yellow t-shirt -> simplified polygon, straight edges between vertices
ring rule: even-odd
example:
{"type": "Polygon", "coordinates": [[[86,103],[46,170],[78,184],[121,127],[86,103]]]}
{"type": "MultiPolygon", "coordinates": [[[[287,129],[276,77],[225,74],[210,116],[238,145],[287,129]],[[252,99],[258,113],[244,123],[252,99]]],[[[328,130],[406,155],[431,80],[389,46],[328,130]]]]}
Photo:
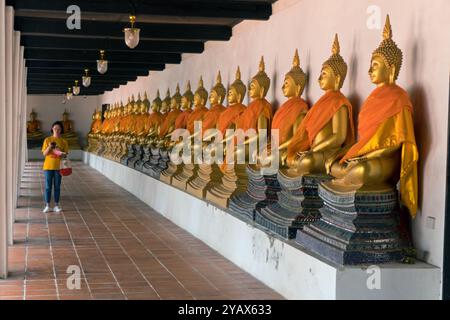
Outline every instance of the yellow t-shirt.
{"type": "MultiPolygon", "coordinates": [[[[61,138],[56,138],[52,136],[51,137],[47,137],[44,141],[42,148],[42,152],[44,152],[52,142],[55,142],[57,147],[63,152],[68,153],[69,149],[68,143],[65,139],[61,138]]],[[[60,157],[55,156],[51,150],[47,156],[46,155],[44,161],[43,170],[59,170],[60,168],[60,157]]]]}

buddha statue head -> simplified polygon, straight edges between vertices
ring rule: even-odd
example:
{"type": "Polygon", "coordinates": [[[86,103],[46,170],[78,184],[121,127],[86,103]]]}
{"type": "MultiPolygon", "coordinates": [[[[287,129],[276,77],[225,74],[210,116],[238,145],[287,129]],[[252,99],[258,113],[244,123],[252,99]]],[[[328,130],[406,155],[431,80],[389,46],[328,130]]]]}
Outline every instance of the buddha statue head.
{"type": "Polygon", "coordinates": [[[285,97],[289,98],[296,97],[300,97],[303,92],[304,88],[306,84],[306,75],[300,66],[300,61],[297,48],[294,55],[293,66],[289,72],[285,76],[282,88],[283,93],[285,97]]]}
{"type": "Polygon", "coordinates": [[[229,105],[232,105],[238,103],[242,103],[246,93],[246,88],[245,84],[241,81],[241,74],[239,66],[238,66],[235,77],[235,81],[231,84],[228,90],[228,94],[227,98],[229,105]]]}
{"type": "Polygon", "coordinates": [[[170,91],[171,90],[167,89],[166,96],[162,102],[161,108],[161,112],[164,113],[168,112],[170,109],[170,101],[171,103],[170,91]]]}
{"type": "Polygon", "coordinates": [[[222,104],[224,100],[226,93],[226,89],[223,85],[220,71],[219,70],[216,80],[216,82],[210,93],[209,99],[211,106],[222,104]]]}
{"type": "Polygon", "coordinates": [[[204,87],[203,80],[201,76],[200,78],[197,90],[195,91],[194,98],[193,102],[195,107],[201,106],[205,106],[208,98],[208,93],[204,87]]]}
{"type": "Polygon", "coordinates": [[[340,54],[340,47],[338,37],[336,33],[332,47],[332,55],[323,63],[321,72],[320,76],[318,80],[320,86],[322,90],[329,91],[329,90],[338,91],[343,85],[347,72],[347,65],[344,60],[340,54]]]}
{"type": "Polygon", "coordinates": [[[150,102],[147,95],[146,90],[144,93],[144,98],[142,102],[143,106],[144,104],[143,110],[145,110],[141,113],[148,113],[150,108],[150,102]]]}
{"type": "Polygon", "coordinates": [[[402,62],[402,52],[392,39],[392,32],[389,15],[387,15],[383,33],[383,39],[378,48],[373,52],[369,71],[369,75],[373,83],[379,86],[386,84],[395,84],[395,82],[398,77],[402,62]]]}
{"type": "Polygon", "coordinates": [[[125,115],[129,115],[131,113],[132,107],[132,102],[130,96],[128,99],[128,102],[126,106],[125,107],[125,115]]]}
{"type": "Polygon", "coordinates": [[[172,96],[170,106],[171,106],[171,110],[176,110],[180,109],[182,97],[180,93],[179,83],[178,85],[177,83],[176,89],[176,93],[172,96]]]}
{"type": "Polygon", "coordinates": [[[124,115],[125,109],[125,105],[124,107],[122,100],[120,103],[118,115],[119,117],[124,115]]]}
{"type": "Polygon", "coordinates": [[[141,102],[140,95],[139,93],[138,96],[138,100],[136,101],[134,97],[134,95],[132,95],[132,114],[137,114],[139,109],[139,103],[141,102]]]}
{"type": "Polygon", "coordinates": [[[250,83],[249,90],[249,95],[251,99],[260,99],[265,97],[268,91],[270,84],[270,80],[266,73],[265,72],[265,65],[263,56],[262,56],[260,61],[258,73],[253,77],[250,83]]]}
{"type": "Polygon", "coordinates": [[[162,100],[160,98],[160,93],[158,89],[157,91],[157,95],[155,99],[152,102],[151,108],[153,113],[158,112],[160,111],[162,103],[162,100]]]}
{"type": "Polygon", "coordinates": [[[194,95],[191,90],[191,85],[189,80],[186,87],[186,90],[183,95],[181,101],[181,107],[183,111],[189,110],[193,107],[192,106],[194,98],[194,95]]]}
{"type": "Polygon", "coordinates": [[[35,121],[37,116],[37,114],[34,110],[33,108],[30,114],[30,119],[31,121],[35,121]]]}

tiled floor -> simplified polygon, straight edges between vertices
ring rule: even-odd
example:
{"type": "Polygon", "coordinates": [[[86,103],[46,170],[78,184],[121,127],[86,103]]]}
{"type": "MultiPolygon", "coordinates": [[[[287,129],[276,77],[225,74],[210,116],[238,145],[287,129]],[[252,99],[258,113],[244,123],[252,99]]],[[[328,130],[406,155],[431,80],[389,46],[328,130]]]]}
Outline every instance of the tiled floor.
{"type": "Polygon", "coordinates": [[[0,299],[283,299],[278,294],[224,258],[200,241],[168,220],[88,166],[74,162],[74,175],[63,179],[62,194],[63,214],[42,214],[43,175],[40,162],[32,162],[27,165],[22,184],[14,229],[14,245],[9,250],[10,276],[8,280],[0,280],[0,299]],[[80,288],[76,288],[76,273],[78,267],[80,288]]]}

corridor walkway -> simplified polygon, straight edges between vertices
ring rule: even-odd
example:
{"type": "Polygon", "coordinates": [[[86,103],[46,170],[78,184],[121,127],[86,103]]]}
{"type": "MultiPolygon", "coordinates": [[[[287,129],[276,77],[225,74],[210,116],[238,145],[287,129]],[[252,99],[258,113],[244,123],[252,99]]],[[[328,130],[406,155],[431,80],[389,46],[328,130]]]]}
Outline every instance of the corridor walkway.
{"type": "Polygon", "coordinates": [[[44,182],[41,169],[42,163],[32,162],[27,165],[22,182],[21,193],[14,229],[14,246],[10,247],[10,277],[6,280],[0,280],[0,299],[281,299],[282,297],[220,255],[209,247],[169,221],[132,195],[111,182],[95,170],[81,163],[74,162],[74,175],[63,179],[62,194],[63,214],[42,214],[44,182]],[[67,271],[71,265],[75,270],[79,267],[81,278],[81,289],[71,289],[72,279],[67,271]]]}

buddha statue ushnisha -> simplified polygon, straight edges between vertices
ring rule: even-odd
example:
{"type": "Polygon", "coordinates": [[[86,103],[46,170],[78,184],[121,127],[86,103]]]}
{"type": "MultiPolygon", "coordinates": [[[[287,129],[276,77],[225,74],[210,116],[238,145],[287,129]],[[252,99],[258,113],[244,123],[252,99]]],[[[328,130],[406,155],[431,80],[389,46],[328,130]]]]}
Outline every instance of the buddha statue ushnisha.
{"type": "Polygon", "coordinates": [[[308,174],[326,174],[325,163],[328,158],[335,156],[341,149],[353,143],[354,139],[354,130],[351,104],[346,97],[342,94],[340,90],[344,82],[347,72],[347,65],[340,54],[340,48],[337,33],[332,48],[332,54],[328,60],[323,63],[321,73],[318,81],[321,88],[325,93],[310,109],[294,135],[287,149],[287,164],[291,168],[284,172],[289,176],[300,176],[308,174]]]}
{"type": "Polygon", "coordinates": [[[418,203],[417,163],[419,156],[415,139],[412,114],[413,108],[407,92],[396,84],[402,62],[402,53],[393,40],[389,16],[387,16],[383,34],[383,39],[378,48],[373,52],[369,72],[370,79],[377,87],[369,96],[364,103],[359,114],[358,129],[358,140],[339,161],[334,163],[331,167],[331,175],[337,178],[333,181],[333,185],[355,188],[360,188],[364,186],[374,188],[386,185],[394,186],[400,179],[400,191],[401,199],[413,218],[416,214],[418,203]]]}

